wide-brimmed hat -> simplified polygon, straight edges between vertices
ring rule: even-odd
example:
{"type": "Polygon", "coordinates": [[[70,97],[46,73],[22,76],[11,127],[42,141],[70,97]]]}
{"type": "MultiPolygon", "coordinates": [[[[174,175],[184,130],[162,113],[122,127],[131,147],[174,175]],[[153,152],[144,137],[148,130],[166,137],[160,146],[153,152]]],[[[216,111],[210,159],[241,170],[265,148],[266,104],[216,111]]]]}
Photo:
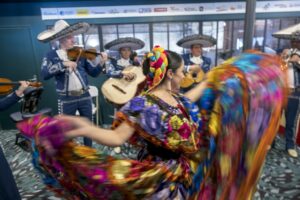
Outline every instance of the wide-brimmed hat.
{"type": "Polygon", "coordinates": [[[294,25],[284,29],[278,31],[272,34],[273,37],[281,39],[298,40],[300,41],[300,23],[295,25],[294,25]]]}
{"type": "Polygon", "coordinates": [[[193,35],[187,36],[181,39],[177,42],[177,45],[184,48],[191,48],[192,45],[196,45],[199,44],[203,46],[201,47],[210,47],[216,44],[216,39],[210,36],[206,35],[194,34],[196,35],[193,35]]]}
{"type": "Polygon", "coordinates": [[[81,22],[73,24],[74,25],[69,25],[66,21],[62,20],[59,20],[55,22],[54,26],[50,29],[44,31],[39,34],[38,33],[37,39],[42,42],[47,42],[60,39],[66,36],[71,35],[75,35],[80,34],[86,32],[89,28],[89,24],[85,22],[81,22]]]}
{"type": "Polygon", "coordinates": [[[104,48],[109,50],[118,51],[122,48],[130,48],[132,50],[137,50],[142,48],[146,45],[145,44],[142,40],[136,38],[130,37],[124,37],[126,38],[122,38],[116,39],[108,43],[104,46],[104,48]]]}

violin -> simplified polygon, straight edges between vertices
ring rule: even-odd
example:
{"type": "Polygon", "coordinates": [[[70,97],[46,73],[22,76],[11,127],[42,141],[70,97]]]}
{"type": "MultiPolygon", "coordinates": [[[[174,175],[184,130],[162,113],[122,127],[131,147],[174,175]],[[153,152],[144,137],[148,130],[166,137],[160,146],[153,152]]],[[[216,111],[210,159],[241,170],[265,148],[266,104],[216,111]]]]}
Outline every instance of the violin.
{"type": "MultiPolygon", "coordinates": [[[[5,78],[0,78],[0,95],[3,95],[8,94],[12,92],[14,86],[19,85],[21,84],[18,82],[14,82],[9,79],[5,78]]],[[[29,82],[29,86],[36,87],[41,87],[42,85],[42,83],[40,82],[29,82]]]]}
{"type": "MultiPolygon", "coordinates": [[[[77,62],[80,57],[85,58],[90,60],[94,60],[97,56],[101,56],[102,58],[102,54],[101,53],[96,51],[96,49],[83,49],[82,47],[78,47],[76,46],[72,48],[67,50],[67,53],[69,60],[77,62]]],[[[114,58],[108,56],[108,59],[113,60],[114,58]]]]}
{"type": "Polygon", "coordinates": [[[67,53],[69,60],[74,61],[78,60],[78,58],[82,57],[91,60],[95,59],[98,55],[102,56],[101,53],[96,52],[96,49],[84,49],[81,47],[74,47],[72,48],[67,50],[67,53]]]}

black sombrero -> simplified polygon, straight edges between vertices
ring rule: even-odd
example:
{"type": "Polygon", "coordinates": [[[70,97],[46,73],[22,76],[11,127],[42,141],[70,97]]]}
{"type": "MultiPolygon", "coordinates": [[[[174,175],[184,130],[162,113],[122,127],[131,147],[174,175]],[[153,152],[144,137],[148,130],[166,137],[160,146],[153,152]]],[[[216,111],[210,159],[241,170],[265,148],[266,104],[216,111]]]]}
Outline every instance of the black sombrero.
{"type": "Polygon", "coordinates": [[[177,42],[177,45],[184,48],[191,48],[192,44],[193,45],[199,44],[203,46],[201,47],[210,47],[216,44],[216,39],[210,36],[204,35],[197,34],[193,35],[187,36],[181,39],[177,42]]]}
{"type": "Polygon", "coordinates": [[[70,25],[65,21],[63,20],[59,20],[54,24],[53,28],[46,30],[40,33],[37,37],[38,40],[42,42],[47,42],[60,39],[68,35],[75,35],[80,34],[86,32],[89,28],[89,24],[84,22],[74,23],[76,24],[70,25]]]}
{"type": "Polygon", "coordinates": [[[278,31],[272,34],[273,37],[281,39],[298,40],[300,41],[300,23],[295,25],[294,25],[284,29],[278,31]]]}
{"type": "Polygon", "coordinates": [[[106,44],[104,47],[106,49],[115,51],[119,51],[120,48],[126,48],[126,47],[131,49],[132,50],[137,50],[142,48],[146,45],[145,44],[142,40],[135,38],[129,37],[125,37],[127,38],[122,38],[116,39],[106,44]]]}

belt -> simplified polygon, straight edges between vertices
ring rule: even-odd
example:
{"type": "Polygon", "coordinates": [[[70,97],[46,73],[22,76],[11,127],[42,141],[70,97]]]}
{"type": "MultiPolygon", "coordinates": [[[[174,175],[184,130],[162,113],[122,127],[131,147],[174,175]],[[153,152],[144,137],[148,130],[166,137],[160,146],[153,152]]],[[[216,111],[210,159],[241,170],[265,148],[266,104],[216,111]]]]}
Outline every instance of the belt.
{"type": "Polygon", "coordinates": [[[71,96],[80,96],[86,93],[88,91],[86,90],[80,89],[82,90],[76,90],[68,91],[68,93],[59,93],[59,95],[68,96],[66,95],[71,96]]]}
{"type": "Polygon", "coordinates": [[[300,87],[295,87],[297,88],[289,88],[290,93],[295,92],[300,92],[300,87]]]}

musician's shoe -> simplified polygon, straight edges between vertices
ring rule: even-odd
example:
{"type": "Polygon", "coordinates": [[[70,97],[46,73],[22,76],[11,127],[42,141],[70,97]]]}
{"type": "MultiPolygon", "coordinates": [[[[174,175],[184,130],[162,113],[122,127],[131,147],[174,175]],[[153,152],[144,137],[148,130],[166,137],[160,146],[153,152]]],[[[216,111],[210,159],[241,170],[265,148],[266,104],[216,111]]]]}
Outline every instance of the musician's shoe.
{"type": "Polygon", "coordinates": [[[298,156],[298,154],[296,150],[294,149],[288,149],[287,151],[289,155],[290,156],[294,158],[297,158],[298,156]]]}
{"type": "Polygon", "coordinates": [[[121,153],[121,147],[115,147],[114,150],[114,152],[118,154],[121,153]]]}

